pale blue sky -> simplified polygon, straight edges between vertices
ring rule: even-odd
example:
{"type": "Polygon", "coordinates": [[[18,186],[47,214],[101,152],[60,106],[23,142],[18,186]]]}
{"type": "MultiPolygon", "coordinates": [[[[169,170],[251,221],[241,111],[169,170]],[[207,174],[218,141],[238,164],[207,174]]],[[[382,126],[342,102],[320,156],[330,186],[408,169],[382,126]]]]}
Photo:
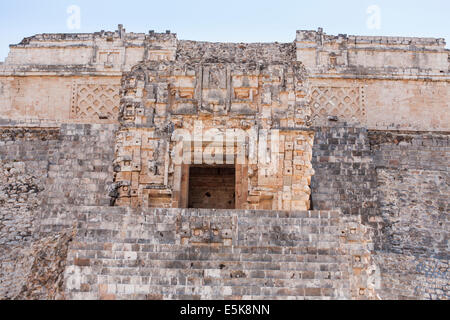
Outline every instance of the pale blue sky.
{"type": "Polygon", "coordinates": [[[18,43],[25,37],[40,33],[93,32],[103,30],[115,31],[118,23],[123,23],[127,31],[146,32],[151,29],[161,33],[168,29],[177,33],[179,39],[230,42],[290,42],[294,40],[296,30],[323,27],[327,34],[378,35],[428,37],[444,37],[450,44],[450,0],[283,0],[226,0],[222,1],[206,0],[119,0],[0,0],[0,62],[7,56],[9,44],[18,43]],[[81,10],[81,29],[71,31],[67,26],[67,8],[71,5],[78,5],[81,10]],[[378,5],[381,10],[381,25],[379,30],[368,28],[366,23],[369,16],[366,12],[370,5],[378,5]]]}

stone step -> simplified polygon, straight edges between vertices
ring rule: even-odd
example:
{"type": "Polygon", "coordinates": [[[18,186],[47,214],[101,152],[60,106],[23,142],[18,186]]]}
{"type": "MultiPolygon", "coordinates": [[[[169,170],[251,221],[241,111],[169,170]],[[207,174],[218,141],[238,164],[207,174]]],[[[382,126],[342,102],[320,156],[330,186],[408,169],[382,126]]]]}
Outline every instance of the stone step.
{"type": "MultiPolygon", "coordinates": [[[[206,286],[182,286],[172,285],[168,286],[164,285],[144,285],[122,284],[107,284],[107,294],[117,294],[119,297],[124,296],[133,297],[133,295],[148,295],[150,294],[168,296],[200,296],[200,299],[210,299],[211,296],[256,296],[281,297],[291,296],[294,297],[340,297],[339,289],[327,288],[312,288],[306,287],[300,288],[262,287],[254,286],[250,287],[244,286],[222,287],[206,286]]],[[[77,288],[71,288],[72,293],[82,292],[85,288],[77,290],[77,288]]]]}
{"type": "MultiPolygon", "coordinates": [[[[138,260],[93,260],[89,262],[92,266],[96,263],[101,263],[101,268],[122,267],[135,267],[141,270],[160,268],[163,269],[199,269],[206,270],[210,269],[215,270],[227,269],[248,270],[268,270],[291,271],[312,271],[316,270],[325,271],[341,271],[348,262],[333,262],[335,263],[321,262],[316,263],[308,262],[252,262],[230,261],[190,261],[168,260],[140,261],[138,260]]],[[[80,263],[75,261],[74,265],[80,265],[80,263]]]]}
{"type": "MultiPolygon", "coordinates": [[[[203,225],[197,227],[195,224],[191,224],[188,229],[180,229],[180,225],[176,224],[161,223],[153,224],[140,223],[108,222],[80,222],[78,225],[78,233],[80,238],[84,236],[97,237],[101,239],[105,239],[121,236],[125,233],[128,239],[137,239],[160,238],[165,236],[163,235],[173,236],[177,234],[190,237],[193,234],[195,229],[199,230],[203,230],[203,225]]],[[[237,228],[232,228],[232,224],[222,224],[218,230],[223,237],[222,231],[238,232],[239,238],[262,235],[275,237],[277,236],[288,239],[294,236],[293,240],[300,239],[308,240],[310,236],[320,235],[337,237],[346,231],[340,224],[322,223],[302,222],[296,219],[292,219],[289,224],[282,224],[275,218],[273,223],[269,223],[265,226],[253,227],[260,222],[255,221],[247,226],[239,224],[237,228]]],[[[70,219],[50,218],[42,222],[40,231],[44,233],[66,228],[74,224],[70,219]]],[[[213,220],[210,227],[213,231],[216,224],[213,220]]],[[[212,232],[209,229],[205,232],[212,232]]]]}
{"type": "MultiPolygon", "coordinates": [[[[84,298],[149,299],[254,299],[349,299],[359,284],[352,283],[354,256],[366,251],[366,244],[358,242],[365,234],[358,223],[358,217],[339,217],[339,212],[300,212],[146,209],[82,207],[76,214],[78,221],[78,232],[69,250],[65,275],[70,299],[84,298]]],[[[62,208],[50,218],[65,223],[65,213],[62,208]]]]}
{"type": "MultiPolygon", "coordinates": [[[[319,274],[316,273],[296,273],[295,276],[305,276],[305,278],[291,278],[287,279],[269,278],[231,278],[229,274],[227,278],[199,277],[184,276],[181,274],[177,277],[156,276],[152,274],[151,276],[142,276],[134,275],[130,276],[118,275],[110,276],[101,278],[98,283],[103,284],[125,284],[148,285],[161,285],[168,286],[172,285],[183,286],[198,286],[225,287],[243,286],[250,287],[257,286],[261,287],[302,288],[309,287],[314,288],[319,287],[330,288],[344,286],[347,279],[343,277],[340,273],[336,273],[332,276],[324,274],[325,278],[310,278],[319,274]]],[[[85,276],[84,279],[89,279],[89,276],[85,276]]]]}
{"type": "Polygon", "coordinates": [[[280,235],[286,237],[293,235],[300,237],[306,237],[311,234],[320,234],[338,236],[343,232],[341,225],[319,224],[306,224],[299,219],[294,219],[288,224],[283,224],[278,221],[275,221],[264,226],[255,226],[257,221],[246,226],[239,224],[237,227],[233,228],[231,223],[227,224],[223,223],[218,226],[213,223],[205,229],[203,224],[197,226],[192,223],[185,228],[178,224],[162,223],[152,224],[143,222],[134,224],[130,223],[117,222],[87,223],[78,223],[79,235],[88,234],[96,235],[99,234],[110,234],[115,235],[126,232],[132,235],[147,236],[154,236],[155,233],[162,233],[169,232],[173,234],[177,233],[184,236],[189,236],[193,235],[195,230],[199,232],[211,232],[211,230],[216,230],[220,232],[226,231],[231,232],[237,232],[242,238],[242,235],[280,235]]]}
{"type": "Polygon", "coordinates": [[[119,231],[100,229],[93,229],[89,230],[79,230],[79,233],[83,233],[83,235],[78,237],[78,241],[85,240],[85,241],[98,239],[99,242],[106,242],[110,239],[113,239],[116,244],[116,242],[131,243],[143,243],[150,240],[157,241],[165,241],[169,238],[173,239],[177,238],[190,239],[211,239],[210,243],[221,242],[226,239],[234,239],[242,241],[256,241],[260,239],[258,243],[263,241],[268,238],[269,240],[290,242],[294,241],[309,242],[322,240],[323,241],[331,241],[335,242],[339,240],[339,235],[332,233],[314,233],[304,234],[300,232],[294,233],[278,233],[274,232],[268,233],[248,233],[240,232],[237,236],[228,234],[222,234],[214,235],[209,233],[202,235],[178,234],[174,231],[134,231],[128,234],[119,231]]]}
{"type": "MultiPolygon", "coordinates": [[[[284,272],[297,271],[316,271],[337,272],[345,270],[349,262],[342,259],[338,259],[342,261],[328,262],[261,262],[239,261],[191,261],[169,260],[141,261],[113,260],[89,260],[92,266],[98,266],[97,271],[106,272],[105,270],[113,268],[138,268],[139,272],[152,271],[157,268],[166,269],[221,270],[271,271],[280,271],[284,272]]],[[[74,260],[77,261],[84,261],[82,260],[74,260]]]]}
{"type": "Polygon", "coordinates": [[[208,246],[204,245],[202,246],[167,244],[147,244],[125,243],[110,243],[88,242],[80,242],[74,241],[71,245],[71,249],[78,252],[85,251],[128,252],[170,253],[179,254],[231,254],[236,255],[240,254],[279,255],[299,255],[309,254],[313,255],[317,254],[322,255],[335,255],[344,254],[338,246],[330,246],[336,244],[333,242],[323,242],[324,247],[310,246],[289,247],[271,246],[208,246]]]}
{"type": "MultiPolygon", "coordinates": [[[[78,239],[87,239],[97,237],[101,240],[108,238],[114,237],[116,241],[136,239],[151,239],[156,237],[158,239],[164,238],[165,235],[172,236],[178,235],[185,238],[190,238],[195,236],[202,237],[212,236],[208,229],[206,234],[202,235],[202,233],[194,234],[193,230],[182,231],[178,230],[177,226],[174,225],[169,227],[162,229],[141,226],[137,227],[129,226],[125,228],[106,227],[98,228],[93,226],[89,227],[79,227],[78,232],[78,239]]],[[[320,227],[314,228],[290,227],[283,231],[266,229],[267,230],[256,230],[249,232],[243,230],[221,229],[216,237],[229,238],[236,232],[240,239],[248,238],[258,236],[271,237],[275,239],[285,239],[286,241],[295,240],[305,241],[322,236],[325,238],[336,240],[342,231],[335,228],[320,227]]]]}
{"type": "MultiPolygon", "coordinates": [[[[326,250],[339,247],[340,241],[331,239],[311,236],[310,240],[286,241],[254,241],[238,240],[235,246],[242,247],[278,247],[285,250],[293,250],[305,248],[316,248],[316,250],[326,250]]],[[[127,239],[128,243],[125,244],[135,244],[139,241],[141,246],[151,246],[168,245],[179,246],[180,240],[174,239],[156,239],[127,239]]],[[[207,245],[233,248],[234,246],[225,245],[221,242],[211,242],[209,243],[205,241],[199,245],[203,246],[207,245]]],[[[88,245],[90,240],[94,243],[98,243],[99,238],[92,237],[85,240],[88,245]]],[[[105,244],[107,244],[115,241],[116,239],[112,237],[110,237],[103,239],[105,244]]],[[[184,245],[185,251],[190,247],[197,246],[195,243],[193,244],[188,244],[184,245]]]]}
{"type": "Polygon", "coordinates": [[[249,279],[259,279],[276,281],[291,280],[348,279],[349,275],[348,270],[340,271],[300,270],[294,271],[260,270],[255,270],[251,271],[214,269],[205,270],[195,269],[152,269],[148,268],[144,270],[133,268],[112,268],[93,267],[89,275],[97,275],[98,279],[106,283],[112,277],[126,277],[132,279],[142,279],[143,282],[145,278],[163,279],[166,281],[175,281],[180,283],[189,279],[230,279],[244,276],[249,279]]]}
{"type": "MultiPolygon", "coordinates": [[[[205,222],[222,225],[232,224],[231,218],[225,217],[187,217],[185,221],[178,221],[176,215],[170,219],[166,216],[163,220],[154,217],[148,218],[144,216],[133,217],[132,219],[126,219],[115,221],[116,219],[110,219],[106,216],[102,216],[102,221],[96,221],[97,218],[92,218],[92,220],[82,221],[78,224],[82,228],[100,228],[119,230],[128,227],[134,227],[139,226],[141,229],[146,228],[158,229],[160,231],[166,231],[167,227],[186,225],[194,227],[198,224],[198,227],[203,227],[205,222]]],[[[255,217],[253,218],[239,217],[238,229],[244,228],[249,231],[254,230],[266,230],[271,227],[280,227],[291,228],[320,226],[323,227],[340,227],[340,221],[335,218],[298,218],[294,217],[290,218],[267,217],[261,218],[255,217]]]]}
{"type": "MultiPolygon", "coordinates": [[[[143,218],[147,219],[156,218],[154,219],[188,218],[192,217],[199,218],[203,218],[207,217],[214,218],[230,218],[234,217],[256,219],[268,218],[283,219],[307,218],[314,219],[339,219],[341,214],[339,210],[333,211],[281,211],[259,210],[226,210],[204,209],[173,209],[147,208],[139,209],[139,213],[128,214],[124,214],[124,208],[120,207],[104,207],[86,206],[77,208],[77,212],[80,216],[80,218],[84,216],[88,220],[98,218],[102,221],[109,221],[109,218],[117,219],[116,221],[130,220],[143,218]]],[[[357,216],[354,221],[358,221],[357,216]]]]}
{"type": "Polygon", "coordinates": [[[235,295],[207,295],[209,296],[201,295],[189,295],[155,294],[122,294],[106,295],[102,296],[94,293],[84,292],[70,292],[72,300],[98,300],[102,299],[109,300],[113,299],[116,300],[139,300],[143,301],[152,300],[162,300],[175,301],[179,300],[186,301],[214,300],[223,301],[265,301],[280,300],[284,301],[287,300],[291,301],[302,300],[348,300],[350,297],[341,295],[335,297],[331,296],[275,296],[253,295],[245,295],[241,296],[235,295]]]}
{"type": "MultiPolygon", "coordinates": [[[[237,230],[245,233],[280,232],[293,232],[305,234],[314,233],[312,234],[321,233],[339,234],[342,228],[338,225],[322,224],[310,224],[309,221],[320,221],[311,219],[306,220],[294,219],[290,220],[289,223],[284,224],[276,219],[271,222],[267,222],[267,225],[261,226],[255,226],[256,221],[247,225],[238,224],[237,230]]],[[[113,222],[90,222],[88,223],[82,222],[78,224],[78,229],[83,230],[101,230],[116,231],[137,230],[141,232],[145,230],[162,232],[179,230],[180,229],[180,225],[176,223],[157,223],[139,222],[135,223],[113,222]]],[[[197,227],[191,223],[188,228],[179,231],[192,231],[192,229],[203,230],[203,224],[197,227]]],[[[224,229],[228,226],[222,224],[221,228],[224,229]]],[[[210,228],[214,230],[214,223],[210,228]]]]}
{"type": "MultiPolygon", "coordinates": [[[[206,277],[223,279],[245,274],[247,278],[260,279],[271,279],[275,280],[296,279],[326,279],[329,277],[347,279],[349,275],[347,270],[329,271],[322,271],[320,266],[308,265],[305,271],[300,269],[295,271],[289,270],[252,270],[232,269],[196,269],[186,268],[180,269],[174,268],[170,269],[133,267],[106,267],[100,265],[90,267],[88,271],[84,270],[84,275],[97,276],[102,279],[114,276],[137,277],[141,278],[150,277],[164,278],[168,279],[189,278],[193,279],[198,278],[202,279],[206,277]]],[[[74,265],[68,269],[75,270],[74,265]]]]}
{"type": "MultiPolygon", "coordinates": [[[[286,255],[278,254],[274,255],[270,254],[260,254],[244,253],[240,254],[224,253],[204,253],[182,252],[146,252],[124,251],[103,251],[77,250],[75,255],[79,258],[85,258],[99,261],[108,260],[123,260],[127,261],[131,260],[150,261],[175,261],[202,261],[206,262],[211,261],[239,262],[296,262],[303,263],[307,262],[314,263],[324,263],[347,262],[349,258],[345,255],[313,254],[306,254],[286,255]]],[[[72,256],[69,253],[69,260],[72,256]]]]}

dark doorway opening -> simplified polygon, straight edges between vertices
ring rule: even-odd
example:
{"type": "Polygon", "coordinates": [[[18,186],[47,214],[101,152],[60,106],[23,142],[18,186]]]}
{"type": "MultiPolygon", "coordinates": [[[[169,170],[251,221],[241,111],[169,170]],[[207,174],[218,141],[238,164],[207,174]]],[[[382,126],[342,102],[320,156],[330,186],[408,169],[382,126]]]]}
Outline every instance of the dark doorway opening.
{"type": "Polygon", "coordinates": [[[236,183],[236,171],[234,167],[229,167],[203,166],[201,167],[191,167],[189,170],[189,177],[188,208],[208,209],[235,209],[236,203],[236,191],[235,187],[236,183]]]}

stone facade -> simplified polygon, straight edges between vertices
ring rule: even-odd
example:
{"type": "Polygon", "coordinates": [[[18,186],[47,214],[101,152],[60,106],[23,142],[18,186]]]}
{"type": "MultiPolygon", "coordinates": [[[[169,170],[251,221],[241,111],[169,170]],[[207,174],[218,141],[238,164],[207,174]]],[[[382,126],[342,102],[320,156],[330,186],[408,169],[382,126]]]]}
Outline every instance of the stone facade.
{"type": "Polygon", "coordinates": [[[294,43],[232,44],[179,40],[172,32],[143,34],[129,33],[120,25],[117,31],[88,34],[40,34],[14,45],[0,72],[0,299],[432,299],[449,299],[448,257],[450,78],[449,52],[443,39],[327,35],[322,31],[298,31],[294,43]]]}
{"type": "Polygon", "coordinates": [[[308,186],[313,173],[311,164],[313,133],[309,129],[310,113],[307,96],[306,70],[295,60],[293,46],[281,45],[245,45],[207,44],[191,42],[180,42],[175,60],[145,61],[123,76],[122,83],[123,95],[119,117],[121,127],[117,135],[116,159],[117,169],[118,205],[133,206],[186,208],[188,204],[188,165],[234,165],[237,172],[235,209],[266,209],[305,210],[309,208],[310,191],[308,186]],[[259,155],[263,139],[270,151],[272,169],[259,155]],[[177,162],[177,156],[183,160],[177,162]]]}

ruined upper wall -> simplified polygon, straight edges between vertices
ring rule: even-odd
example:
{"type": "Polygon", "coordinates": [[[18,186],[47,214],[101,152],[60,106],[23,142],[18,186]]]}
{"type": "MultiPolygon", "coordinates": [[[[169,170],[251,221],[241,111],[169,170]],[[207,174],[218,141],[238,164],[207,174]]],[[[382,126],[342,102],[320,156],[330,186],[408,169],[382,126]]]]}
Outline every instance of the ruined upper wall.
{"type": "Polygon", "coordinates": [[[129,70],[140,61],[148,60],[174,59],[177,45],[176,35],[169,32],[163,33],[156,33],[151,31],[147,34],[141,33],[127,33],[120,24],[119,29],[114,32],[103,31],[89,34],[40,34],[22,40],[19,44],[10,46],[10,52],[4,64],[3,72],[7,73],[12,71],[16,72],[51,72],[59,74],[67,72],[78,74],[87,73],[121,75],[121,72],[129,70]]]}
{"type": "Polygon", "coordinates": [[[272,62],[286,62],[296,57],[300,61],[314,74],[333,73],[337,74],[341,73],[352,77],[383,75],[388,78],[400,75],[404,76],[425,74],[429,76],[448,76],[450,65],[450,51],[445,48],[445,40],[440,38],[386,37],[334,35],[327,35],[320,27],[318,31],[303,30],[297,31],[295,42],[286,44],[270,43],[240,44],[228,43],[218,43],[178,40],[176,34],[170,32],[162,33],[128,33],[120,24],[118,30],[111,32],[107,31],[79,34],[40,34],[24,39],[18,44],[9,46],[11,50],[3,66],[4,72],[11,71],[62,71],[72,69],[79,72],[107,72],[128,71],[140,61],[149,60],[175,60],[177,54],[185,57],[191,61],[201,60],[206,63],[209,58],[213,62],[252,61],[256,57],[265,57],[272,62]]]}
{"type": "Polygon", "coordinates": [[[375,76],[389,78],[425,75],[430,76],[449,76],[449,63],[450,51],[445,48],[445,39],[438,38],[385,37],[337,35],[339,36],[327,35],[320,27],[318,31],[297,31],[296,43],[298,60],[303,62],[308,69],[314,74],[343,74],[347,77],[375,76]]]}
{"type": "Polygon", "coordinates": [[[316,31],[298,31],[296,41],[297,59],[303,63],[307,69],[311,87],[310,94],[310,102],[313,123],[317,126],[327,126],[331,124],[330,119],[343,125],[362,126],[370,129],[393,130],[448,131],[450,122],[450,93],[449,50],[445,49],[445,39],[392,37],[371,37],[339,35],[337,36],[327,35],[320,29],[316,31]]]}
{"type": "Polygon", "coordinates": [[[61,123],[117,123],[120,97],[120,82],[123,74],[129,72],[138,64],[151,61],[194,65],[207,63],[240,64],[261,68],[271,64],[284,65],[300,62],[306,69],[310,85],[307,99],[311,107],[312,122],[317,126],[330,125],[329,119],[340,122],[374,129],[434,131],[449,131],[450,118],[449,53],[443,39],[424,38],[339,36],[326,35],[321,28],[317,31],[298,31],[296,40],[291,43],[216,43],[180,40],[172,33],[128,33],[120,24],[118,30],[111,32],[102,31],[90,34],[43,34],[24,39],[21,43],[11,46],[11,51],[4,64],[0,64],[0,118],[18,120],[49,120],[61,123]]]}
{"type": "Polygon", "coordinates": [[[296,61],[295,47],[294,43],[217,43],[179,40],[177,50],[177,60],[181,63],[234,63],[275,64],[282,64],[296,61]]]}

